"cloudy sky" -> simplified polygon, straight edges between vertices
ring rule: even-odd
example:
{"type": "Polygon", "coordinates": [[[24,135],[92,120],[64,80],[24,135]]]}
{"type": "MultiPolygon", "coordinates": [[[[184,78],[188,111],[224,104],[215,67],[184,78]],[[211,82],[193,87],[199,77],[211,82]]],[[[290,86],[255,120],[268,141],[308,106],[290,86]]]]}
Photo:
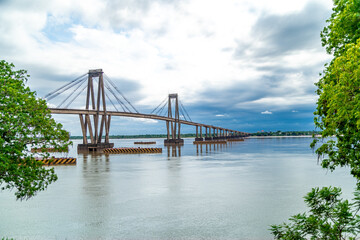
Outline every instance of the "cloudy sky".
{"type": "MultiPolygon", "coordinates": [[[[31,76],[28,85],[41,97],[92,69],[101,68],[140,112],[149,113],[170,93],[178,93],[180,99],[193,121],[249,132],[287,130],[314,130],[313,113],[316,101],[315,86],[324,65],[330,58],[321,46],[320,33],[331,13],[332,0],[221,0],[79,0],[0,0],[0,58],[15,64],[16,68],[27,69],[31,76]]],[[[113,118],[111,134],[165,133],[165,122],[122,118],[113,118]]],[[[56,117],[73,135],[81,135],[78,116],[57,116],[56,117]]],[[[190,132],[195,130],[186,126],[183,131],[190,132]]],[[[57,105],[59,100],[54,99],[51,104],[57,105]]],[[[84,103],[86,98],[79,99],[84,103]]]]}

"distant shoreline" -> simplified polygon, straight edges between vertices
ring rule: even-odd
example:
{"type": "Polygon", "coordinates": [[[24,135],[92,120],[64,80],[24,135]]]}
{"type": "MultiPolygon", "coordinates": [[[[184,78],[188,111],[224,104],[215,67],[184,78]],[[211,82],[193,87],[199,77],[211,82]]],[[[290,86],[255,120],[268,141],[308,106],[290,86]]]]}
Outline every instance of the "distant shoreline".
{"type": "MultiPolygon", "coordinates": [[[[311,138],[314,136],[310,135],[306,135],[290,136],[282,136],[278,135],[280,136],[250,136],[246,138],[311,138]]],[[[320,135],[315,135],[315,137],[320,137],[320,135]]]]}
{"type": "MultiPolygon", "coordinates": [[[[168,136],[166,135],[124,135],[122,136],[111,136],[108,138],[113,139],[144,139],[149,138],[147,139],[158,138],[165,138],[168,136]]],[[[249,138],[260,139],[273,138],[311,138],[314,136],[312,135],[272,135],[270,136],[249,136],[245,138],[249,138]]],[[[195,134],[185,134],[180,137],[182,138],[194,138],[196,137],[195,134]]],[[[81,136],[71,136],[70,139],[74,140],[84,138],[81,136]]],[[[320,137],[320,135],[315,135],[315,137],[320,137]]]]}

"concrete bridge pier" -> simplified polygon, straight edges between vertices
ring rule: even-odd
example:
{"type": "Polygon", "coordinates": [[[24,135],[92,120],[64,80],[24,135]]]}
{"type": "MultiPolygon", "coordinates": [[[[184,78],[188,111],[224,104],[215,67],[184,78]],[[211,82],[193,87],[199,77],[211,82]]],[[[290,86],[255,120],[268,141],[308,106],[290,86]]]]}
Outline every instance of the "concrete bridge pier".
{"type": "Polygon", "coordinates": [[[211,136],[211,128],[209,127],[205,127],[206,134],[205,139],[206,141],[210,140],[214,140],[213,139],[211,136]]]}
{"type": "Polygon", "coordinates": [[[212,128],[213,130],[212,136],[214,140],[215,139],[217,138],[216,129],[215,127],[212,128]]]}
{"type": "Polygon", "coordinates": [[[223,140],[227,139],[225,138],[224,129],[220,129],[220,134],[219,139],[223,140]]]}
{"type": "Polygon", "coordinates": [[[96,152],[102,152],[103,149],[108,148],[112,148],[114,147],[114,143],[101,143],[93,144],[89,143],[91,144],[78,144],[77,149],[78,153],[96,152]]]}
{"type": "Polygon", "coordinates": [[[202,126],[199,126],[197,124],[196,129],[196,134],[195,141],[203,141],[202,132],[202,126]],[[199,129],[199,127],[200,127],[200,136],[198,131],[199,129]]]}
{"type": "Polygon", "coordinates": [[[218,140],[219,138],[219,129],[217,128],[213,128],[213,140],[218,140]]]}
{"type": "Polygon", "coordinates": [[[88,75],[87,95],[86,102],[86,110],[94,110],[97,112],[91,116],[88,114],[82,115],[84,114],[79,114],[80,123],[83,135],[83,144],[78,144],[78,152],[101,152],[105,148],[113,148],[114,144],[109,142],[109,132],[111,119],[111,115],[107,115],[105,96],[104,84],[103,77],[103,73],[102,69],[97,69],[93,70],[89,70],[88,75]],[[98,78],[97,100],[95,98],[94,89],[93,78],[98,78]],[[87,131],[89,131],[90,139],[91,143],[88,143],[87,131]],[[102,143],[102,136],[104,132],[105,137],[105,141],[102,143]],[[101,110],[104,114],[102,115],[98,114],[101,110]]]}
{"type": "Polygon", "coordinates": [[[226,138],[228,139],[232,139],[233,136],[231,135],[233,134],[232,131],[227,131],[227,134],[226,138]]]}
{"type": "Polygon", "coordinates": [[[167,133],[167,139],[164,140],[164,145],[183,145],[185,140],[181,139],[180,129],[181,127],[180,120],[179,115],[180,117],[179,111],[178,94],[169,94],[168,99],[168,118],[172,118],[176,121],[166,121],[167,133]],[[172,115],[172,102],[176,102],[174,104],[174,118],[172,115]],[[170,135],[171,132],[171,137],[170,135]]]}

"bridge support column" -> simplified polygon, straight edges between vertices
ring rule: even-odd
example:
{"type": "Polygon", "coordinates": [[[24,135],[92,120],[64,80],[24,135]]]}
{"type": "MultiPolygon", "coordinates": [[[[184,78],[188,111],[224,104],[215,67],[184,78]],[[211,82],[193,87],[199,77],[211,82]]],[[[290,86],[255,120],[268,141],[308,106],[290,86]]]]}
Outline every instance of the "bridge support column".
{"type": "Polygon", "coordinates": [[[197,124],[196,127],[196,134],[195,141],[203,141],[202,134],[202,127],[200,126],[200,138],[199,136],[199,132],[198,131],[199,127],[197,124]]]}
{"type": "Polygon", "coordinates": [[[225,130],[225,139],[228,139],[230,137],[229,134],[228,130],[225,130]]]}
{"type": "Polygon", "coordinates": [[[226,139],[225,130],[226,129],[222,129],[221,132],[221,137],[222,139],[226,139]]]}
{"type": "Polygon", "coordinates": [[[221,131],[223,130],[219,129],[217,130],[219,130],[219,134],[216,135],[218,135],[217,138],[218,139],[222,139],[221,131]]]}
{"type": "Polygon", "coordinates": [[[213,140],[215,140],[219,139],[219,134],[218,136],[219,132],[219,129],[217,128],[213,128],[213,140]]]}
{"type": "Polygon", "coordinates": [[[214,139],[211,137],[211,127],[205,127],[206,134],[205,139],[207,141],[214,139]]]}
{"type": "Polygon", "coordinates": [[[97,112],[93,115],[93,119],[94,133],[93,130],[90,115],[85,113],[85,120],[82,114],[79,114],[80,122],[83,135],[83,144],[78,144],[78,152],[87,152],[91,151],[100,152],[105,148],[111,148],[115,145],[109,142],[109,131],[110,127],[111,115],[107,114],[105,98],[105,94],[103,77],[103,73],[102,69],[98,69],[94,70],[89,70],[88,77],[87,95],[86,102],[86,110],[90,109],[90,103],[92,108],[91,110],[95,110],[97,112]],[[93,80],[93,78],[98,78],[98,84],[97,99],[95,99],[93,80]],[[89,130],[90,138],[91,143],[88,143],[87,129],[89,130]],[[102,143],[102,136],[104,131],[105,133],[105,139],[102,143]],[[100,115],[100,111],[104,112],[100,115]]]}
{"type": "Polygon", "coordinates": [[[168,118],[172,118],[175,120],[173,121],[167,121],[167,133],[168,131],[167,139],[164,140],[164,145],[181,145],[185,142],[184,141],[181,137],[180,130],[181,127],[179,115],[179,110],[178,95],[176,94],[169,94],[168,99],[168,118]],[[175,102],[174,111],[175,109],[174,118],[172,115],[172,100],[176,101],[175,102]],[[170,131],[170,126],[171,128],[171,137],[169,133],[170,131]]]}

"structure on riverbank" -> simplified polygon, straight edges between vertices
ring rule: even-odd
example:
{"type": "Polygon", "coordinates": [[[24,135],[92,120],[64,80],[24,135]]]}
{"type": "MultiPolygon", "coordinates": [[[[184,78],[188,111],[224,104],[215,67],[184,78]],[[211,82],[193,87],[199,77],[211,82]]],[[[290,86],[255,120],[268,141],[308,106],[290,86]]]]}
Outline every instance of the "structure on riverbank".
{"type": "Polygon", "coordinates": [[[164,145],[182,145],[184,141],[181,137],[181,124],[196,126],[196,141],[204,141],[202,129],[205,129],[205,140],[221,140],[231,138],[236,138],[248,136],[248,133],[200,123],[192,122],[185,109],[179,100],[178,94],[169,94],[167,101],[164,101],[149,114],[139,113],[136,109],[119,90],[113,82],[103,74],[102,69],[95,69],[68,83],[45,96],[48,101],[67,91],[73,89],[67,97],[55,108],[49,108],[52,114],[75,114],[79,116],[83,137],[83,143],[78,145],[78,152],[100,151],[106,148],[113,148],[114,144],[109,142],[109,136],[111,120],[111,116],[118,116],[138,118],[143,118],[166,121],[167,137],[164,141],[164,145]],[[87,88],[85,109],[72,109],[67,107],[87,88]],[[106,101],[107,99],[114,107],[116,111],[108,111],[106,101]],[[161,113],[167,107],[167,116],[162,116],[161,113]],[[123,111],[119,111],[114,102],[120,106],[123,111]],[[97,85],[97,92],[94,86],[94,81],[97,85]],[[185,119],[179,119],[181,115],[185,119]],[[88,141],[89,136],[90,142],[88,141]]]}

